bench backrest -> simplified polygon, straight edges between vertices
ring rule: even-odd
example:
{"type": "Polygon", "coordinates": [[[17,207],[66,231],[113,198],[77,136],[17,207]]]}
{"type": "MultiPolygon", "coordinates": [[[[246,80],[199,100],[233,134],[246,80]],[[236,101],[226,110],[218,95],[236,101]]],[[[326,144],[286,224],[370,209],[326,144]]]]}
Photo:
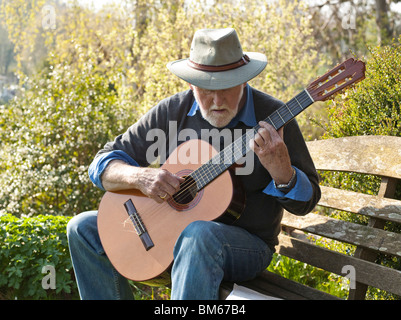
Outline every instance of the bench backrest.
{"type": "Polygon", "coordinates": [[[397,259],[401,258],[401,234],[384,230],[385,222],[401,223],[401,201],[393,199],[397,184],[401,178],[401,138],[385,136],[360,136],[307,142],[308,148],[318,171],[329,171],[352,172],[377,176],[381,179],[380,189],[377,194],[369,194],[343,190],[333,187],[321,186],[322,196],[317,208],[322,207],[344,211],[369,217],[366,225],[340,220],[316,211],[300,218],[285,211],[282,225],[285,232],[281,232],[278,253],[337,274],[348,277],[350,281],[349,299],[364,299],[368,285],[372,286],[401,296],[401,271],[374,263],[379,253],[384,253],[397,259]],[[324,248],[298,236],[296,230],[309,234],[313,237],[324,237],[356,246],[356,250],[352,256],[324,248]]]}

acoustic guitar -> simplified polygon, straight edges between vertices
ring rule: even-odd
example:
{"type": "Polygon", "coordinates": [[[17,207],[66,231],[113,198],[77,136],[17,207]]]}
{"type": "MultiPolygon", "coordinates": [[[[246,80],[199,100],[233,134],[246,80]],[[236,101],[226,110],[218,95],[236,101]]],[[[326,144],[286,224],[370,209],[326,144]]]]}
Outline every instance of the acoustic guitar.
{"type": "MultiPolygon", "coordinates": [[[[190,140],[178,146],[161,167],[185,179],[177,193],[161,204],[147,197],[138,190],[132,190],[117,192],[106,192],[100,203],[98,213],[98,227],[100,238],[106,254],[117,271],[126,278],[136,281],[143,281],[156,278],[169,268],[173,261],[173,248],[181,232],[192,222],[198,220],[210,221],[225,217],[227,213],[233,216],[243,208],[242,196],[236,194],[237,187],[229,169],[250,150],[248,142],[255,134],[259,128],[258,124],[219,153],[204,140],[190,140]],[[181,156],[186,154],[186,164],[180,164],[181,156]],[[189,162],[187,152],[191,151],[189,162]]],[[[282,106],[264,120],[277,130],[289,122],[296,116],[316,101],[323,101],[365,77],[365,64],[361,61],[350,58],[337,66],[316,80],[287,103],[282,106]]]]}

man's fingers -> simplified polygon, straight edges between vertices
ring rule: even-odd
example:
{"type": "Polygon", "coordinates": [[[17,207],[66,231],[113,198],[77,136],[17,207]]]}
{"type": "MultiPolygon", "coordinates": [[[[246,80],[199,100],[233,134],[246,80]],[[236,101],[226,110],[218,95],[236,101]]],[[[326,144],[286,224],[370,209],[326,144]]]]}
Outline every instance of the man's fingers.
{"type": "Polygon", "coordinates": [[[159,173],[157,184],[158,186],[157,197],[161,199],[163,201],[169,197],[174,195],[179,189],[181,184],[185,179],[175,175],[167,171],[167,170],[162,169],[159,173]]]}
{"type": "Polygon", "coordinates": [[[255,138],[251,140],[253,144],[253,148],[251,147],[254,152],[257,148],[261,149],[257,151],[261,151],[269,148],[269,146],[273,144],[274,135],[277,135],[277,133],[274,128],[274,127],[267,123],[263,121],[259,122],[260,127],[254,137],[255,138]]]}

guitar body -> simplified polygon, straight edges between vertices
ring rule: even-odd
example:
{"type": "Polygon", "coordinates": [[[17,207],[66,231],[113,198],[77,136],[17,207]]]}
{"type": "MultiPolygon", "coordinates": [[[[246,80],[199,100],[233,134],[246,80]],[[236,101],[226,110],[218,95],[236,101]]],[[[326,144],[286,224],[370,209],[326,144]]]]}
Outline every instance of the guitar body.
{"type": "MultiPolygon", "coordinates": [[[[199,220],[211,221],[219,218],[226,212],[241,211],[244,205],[243,201],[235,202],[245,198],[235,195],[236,190],[229,170],[227,170],[196,194],[192,200],[187,203],[179,203],[171,198],[160,205],[137,190],[132,190],[117,192],[106,192],[101,201],[98,212],[98,228],[101,241],[107,256],[118,272],[125,277],[137,281],[143,281],[155,278],[167,270],[173,261],[173,249],[176,241],[183,230],[192,222],[199,220]],[[137,233],[124,205],[130,199],[131,199],[154,246],[147,249],[137,233]]],[[[206,162],[217,153],[210,144],[201,140],[189,140],[178,147],[170,156],[162,168],[180,176],[186,176],[206,162]],[[178,159],[184,159],[185,164],[179,163],[178,159]]]]}

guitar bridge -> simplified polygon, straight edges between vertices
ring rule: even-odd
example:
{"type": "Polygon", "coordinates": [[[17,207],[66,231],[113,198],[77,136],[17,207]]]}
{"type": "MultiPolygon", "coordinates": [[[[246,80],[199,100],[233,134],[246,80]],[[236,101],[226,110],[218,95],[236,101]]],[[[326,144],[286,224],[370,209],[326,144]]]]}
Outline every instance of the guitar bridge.
{"type": "Polygon", "coordinates": [[[135,207],[131,199],[130,199],[124,203],[124,205],[129,217],[131,220],[134,226],[135,230],[137,234],[140,238],[147,252],[151,248],[155,245],[154,244],[147,231],[142,221],[140,216],[135,207]]]}

